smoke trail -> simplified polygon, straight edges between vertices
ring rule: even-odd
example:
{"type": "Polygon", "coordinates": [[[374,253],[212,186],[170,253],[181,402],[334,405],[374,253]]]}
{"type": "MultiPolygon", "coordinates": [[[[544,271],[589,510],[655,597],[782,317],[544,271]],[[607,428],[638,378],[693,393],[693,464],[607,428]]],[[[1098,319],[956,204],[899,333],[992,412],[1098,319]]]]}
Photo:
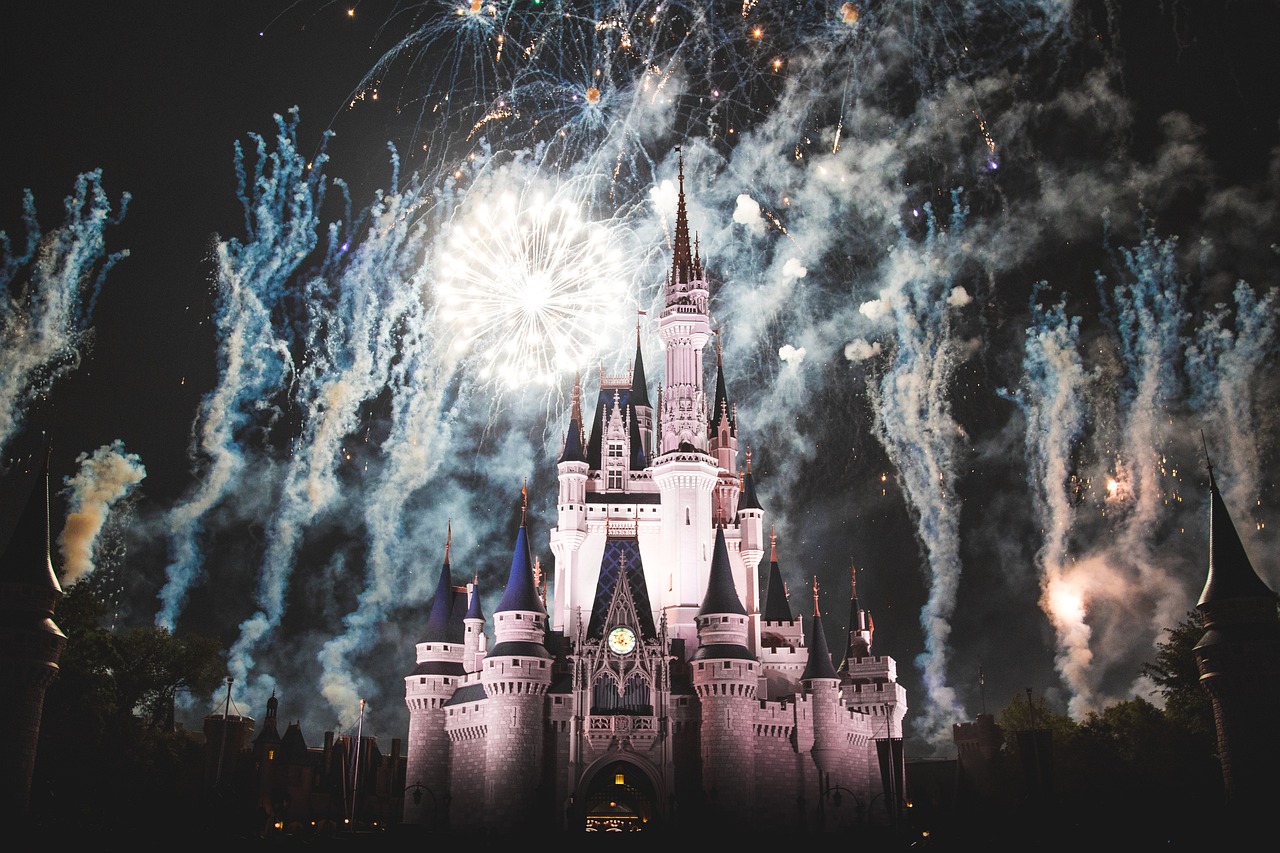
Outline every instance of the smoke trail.
{"type": "Polygon", "coordinates": [[[137,454],[125,453],[123,442],[117,439],[112,444],[98,448],[92,455],[83,453],[76,459],[80,470],[72,477],[67,478],[68,512],[65,525],[57,540],[63,559],[62,584],[67,587],[88,576],[95,568],[95,548],[99,535],[107,524],[114,506],[129,496],[147,474],[137,454]]]}
{"type": "Polygon", "coordinates": [[[1005,395],[1019,404],[1026,419],[1025,449],[1034,507],[1045,539],[1037,554],[1041,577],[1041,607],[1049,617],[1056,635],[1055,664],[1073,697],[1088,690],[1087,673],[1093,656],[1089,644],[1091,633],[1082,609],[1082,577],[1069,547],[1075,516],[1074,504],[1079,485],[1073,462],[1092,413],[1087,407],[1090,378],[1083,363],[1080,344],[1080,318],[1067,316],[1065,298],[1050,306],[1040,305],[1038,297],[1044,283],[1033,296],[1026,339],[1021,393],[1005,395]]]}
{"type": "Polygon", "coordinates": [[[119,213],[113,217],[111,204],[102,186],[101,169],[77,176],[73,193],[64,200],[65,220],[47,235],[40,232],[34,197],[29,191],[24,194],[23,219],[27,234],[24,247],[15,254],[8,234],[0,230],[0,357],[5,367],[0,373],[0,451],[4,450],[23,427],[28,404],[51,391],[54,381],[78,368],[96,300],[108,272],[120,260],[128,256],[128,250],[106,253],[106,226],[118,224],[126,212],[130,195],[122,194],[119,213]]]}
{"type": "Polygon", "coordinates": [[[276,115],[275,150],[269,151],[266,140],[257,135],[252,184],[245,170],[245,154],[239,142],[234,146],[239,196],[244,209],[246,237],[219,242],[216,248],[218,299],[214,320],[218,339],[218,382],[205,396],[195,422],[190,453],[196,466],[196,487],[169,513],[170,557],[155,624],[172,630],[186,603],[188,592],[201,567],[201,541],[207,515],[241,483],[248,461],[240,443],[247,432],[265,418],[269,425],[273,414],[272,398],[281,393],[295,370],[288,342],[274,326],[273,314],[286,294],[286,285],[317,245],[318,213],[326,185],[324,151],[310,164],[298,153],[296,141],[297,110],[287,119],[276,115]]]}
{"type": "MultiPolygon", "coordinates": [[[[353,458],[343,442],[359,442],[357,423],[379,396],[388,395],[389,436],[376,446],[355,452],[377,456],[365,464],[369,485],[348,497],[352,509],[363,516],[366,538],[365,581],[357,612],[346,617],[347,633],[326,643],[317,656],[322,666],[321,691],[344,725],[352,724],[368,691],[359,688],[345,653],[363,647],[363,631],[382,625],[387,607],[401,598],[407,562],[403,514],[408,497],[429,479],[442,458],[435,440],[440,401],[452,373],[448,336],[433,334],[432,318],[424,303],[423,224],[413,215],[422,202],[422,187],[415,182],[400,192],[383,192],[367,216],[368,223],[361,239],[348,241],[340,262],[327,270],[334,281],[331,292],[318,277],[306,295],[312,318],[307,363],[299,373],[295,398],[306,419],[292,455],[259,583],[260,610],[242,624],[242,634],[232,651],[233,668],[246,670],[254,664],[253,653],[284,616],[284,596],[302,533],[339,499],[339,468],[353,458]]],[[[274,679],[262,675],[249,700],[263,700],[274,679]]]]}
{"type": "Polygon", "coordinates": [[[960,430],[951,413],[949,386],[963,351],[952,334],[951,309],[968,301],[966,292],[952,284],[959,273],[958,239],[966,213],[956,192],[953,196],[954,211],[948,227],[941,226],[931,205],[925,207],[927,235],[919,246],[905,236],[892,254],[879,300],[864,304],[861,310],[869,317],[883,316],[894,320],[895,346],[887,371],[869,391],[874,413],[876,431],[892,462],[915,517],[917,534],[929,561],[930,580],[929,595],[919,617],[925,636],[925,650],[916,657],[928,695],[922,723],[924,738],[941,744],[951,737],[951,726],[963,716],[954,689],[947,685],[947,668],[950,655],[949,638],[960,578],[959,529],[960,506],[955,491],[960,430]]]}
{"type": "Polygon", "coordinates": [[[1232,507],[1254,507],[1261,490],[1264,452],[1272,447],[1274,433],[1260,419],[1263,391],[1258,384],[1264,367],[1277,351],[1277,292],[1274,288],[1260,298],[1250,284],[1240,280],[1234,290],[1234,308],[1221,302],[1206,316],[1186,350],[1186,367],[1193,409],[1202,421],[1214,465],[1222,472],[1218,478],[1232,507]]]}

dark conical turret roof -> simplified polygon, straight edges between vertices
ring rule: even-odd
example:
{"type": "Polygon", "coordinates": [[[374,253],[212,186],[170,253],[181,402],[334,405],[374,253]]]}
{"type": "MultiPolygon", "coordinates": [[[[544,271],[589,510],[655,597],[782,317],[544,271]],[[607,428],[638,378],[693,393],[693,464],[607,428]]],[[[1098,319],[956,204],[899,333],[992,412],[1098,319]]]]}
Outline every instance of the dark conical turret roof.
{"type": "Polygon", "coordinates": [[[569,427],[564,446],[559,462],[586,462],[585,450],[583,444],[583,435],[580,396],[580,381],[575,379],[569,427]]]}
{"type": "Polygon", "coordinates": [[[717,353],[716,388],[714,405],[710,413],[709,422],[711,433],[715,433],[722,418],[727,418],[731,435],[736,435],[736,425],[730,409],[724,376],[722,354],[718,344],[717,353]]]}
{"type": "Polygon", "coordinates": [[[767,585],[766,602],[763,617],[766,622],[791,622],[793,618],[787,598],[785,587],[777,560],[776,545],[776,537],[771,533],[771,560],[767,585]]]}
{"type": "Polygon", "coordinates": [[[1210,556],[1207,579],[1198,603],[1200,607],[1225,599],[1248,598],[1276,598],[1276,593],[1270,589],[1253,568],[1210,470],[1211,509],[1210,556]]]}
{"type": "Polygon", "coordinates": [[[809,648],[809,657],[801,680],[824,679],[838,679],[839,677],[832,662],[823,626],[817,598],[817,583],[815,577],[814,586],[814,612],[808,644],[809,648]]]}
{"type": "Polygon", "coordinates": [[[647,392],[647,381],[644,367],[640,336],[639,324],[637,324],[637,336],[630,401],[633,406],[644,407],[651,407],[647,392]]]}
{"type": "Polygon", "coordinates": [[[467,619],[484,619],[478,588],[478,577],[473,580],[471,600],[468,607],[465,617],[467,619]]]}
{"type": "Polygon", "coordinates": [[[713,555],[709,572],[708,585],[698,616],[706,616],[716,614],[733,614],[746,616],[747,612],[735,588],[723,528],[717,527],[713,555]]]}
{"type": "Polygon", "coordinates": [[[748,449],[746,470],[743,474],[737,509],[740,513],[743,509],[762,510],[756,492],[753,475],[751,469],[751,451],[748,449]]]}
{"type": "Polygon", "coordinates": [[[49,461],[50,449],[46,449],[45,457],[26,503],[4,552],[0,556],[0,580],[49,590],[61,596],[62,590],[51,563],[50,534],[49,461]]]}
{"type": "Polygon", "coordinates": [[[423,637],[423,642],[461,643],[464,638],[461,620],[452,617],[454,597],[450,566],[451,524],[446,542],[445,553],[432,603],[431,611],[423,637]]]}
{"type": "MultiPolygon", "coordinates": [[[[546,610],[534,582],[527,531],[522,517],[513,553],[507,586],[495,612],[523,611],[546,614],[546,610]]],[[[523,493],[527,500],[527,490],[522,490],[523,493]]]]}

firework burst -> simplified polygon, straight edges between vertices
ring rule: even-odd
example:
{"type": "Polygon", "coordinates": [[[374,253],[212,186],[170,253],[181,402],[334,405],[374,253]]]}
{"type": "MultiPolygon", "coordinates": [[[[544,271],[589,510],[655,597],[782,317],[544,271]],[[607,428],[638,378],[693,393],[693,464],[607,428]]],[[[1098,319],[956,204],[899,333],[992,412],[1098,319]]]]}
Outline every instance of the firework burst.
{"type": "Polygon", "coordinates": [[[627,316],[618,306],[634,299],[620,230],[609,223],[585,222],[571,189],[555,190],[527,182],[522,188],[468,203],[445,230],[434,293],[440,307],[440,315],[455,335],[454,347],[475,363],[477,379],[508,389],[528,384],[551,386],[559,376],[587,366],[627,316]]]}

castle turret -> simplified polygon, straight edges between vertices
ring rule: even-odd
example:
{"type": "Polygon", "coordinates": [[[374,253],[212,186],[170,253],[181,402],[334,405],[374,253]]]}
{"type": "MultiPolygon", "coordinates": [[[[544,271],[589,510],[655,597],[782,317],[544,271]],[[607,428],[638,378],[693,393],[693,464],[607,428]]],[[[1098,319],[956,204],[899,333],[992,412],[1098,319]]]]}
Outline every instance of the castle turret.
{"type": "Polygon", "coordinates": [[[49,521],[49,462],[47,450],[45,460],[0,561],[0,685],[5,693],[0,708],[0,769],[0,813],[19,818],[27,813],[46,690],[59,674],[58,662],[67,640],[52,618],[63,593],[51,563],[49,521]]]}
{"type": "Polygon", "coordinates": [[[478,587],[478,577],[474,577],[467,589],[468,601],[467,609],[464,619],[464,670],[468,673],[479,672],[483,658],[487,652],[487,639],[484,633],[484,617],[478,587]]]}
{"type": "Polygon", "coordinates": [[[1280,762],[1280,732],[1275,723],[1280,710],[1280,618],[1277,613],[1277,594],[1266,585],[1254,570],[1209,468],[1211,506],[1209,570],[1197,608],[1203,615],[1206,631],[1194,650],[1201,682],[1211,697],[1227,803],[1239,818],[1256,819],[1274,804],[1276,785],[1274,777],[1280,762]]]}
{"type": "Polygon", "coordinates": [[[815,763],[824,778],[832,771],[841,749],[839,678],[829,652],[818,601],[818,584],[815,576],[813,581],[814,611],[808,640],[809,658],[800,680],[810,697],[814,729],[814,742],[811,752],[815,763]]]}
{"type": "MultiPolygon", "coordinates": [[[[416,644],[416,667],[405,679],[409,724],[406,757],[406,786],[421,785],[432,791],[436,797],[442,797],[448,786],[448,740],[444,725],[445,715],[444,706],[453,695],[465,673],[463,662],[467,641],[462,608],[457,600],[450,567],[451,523],[447,535],[444,556],[427,624],[420,642],[416,644]]],[[[441,816],[432,813],[432,803],[406,797],[404,807],[405,823],[429,824],[441,816]]]]}
{"type": "Polygon", "coordinates": [[[522,489],[524,502],[506,589],[494,613],[494,644],[482,663],[482,684],[490,705],[484,783],[485,814],[472,816],[493,831],[504,832],[533,825],[540,772],[543,753],[543,704],[552,674],[552,656],[546,648],[547,612],[536,588],[524,516],[527,512],[527,491],[522,489]]]}
{"type": "Polygon", "coordinates": [[[721,810],[726,819],[747,818],[754,796],[754,757],[742,747],[752,736],[759,663],[747,648],[748,615],[734,586],[724,532],[717,528],[708,585],[696,621],[700,644],[691,661],[693,685],[702,705],[701,735],[704,789],[714,808],[721,810]]]}
{"type": "Polygon", "coordinates": [[[793,616],[778,560],[776,533],[771,532],[770,564],[768,572],[766,595],[760,627],[758,656],[761,662],[761,697],[774,699],[794,694],[808,661],[808,648],[805,643],[803,620],[797,615],[793,616]]]}
{"type": "Polygon", "coordinates": [[[736,413],[730,406],[724,380],[722,351],[718,341],[715,398],[708,427],[710,453],[715,457],[720,471],[720,476],[715,491],[715,500],[713,510],[713,523],[719,526],[726,526],[737,523],[737,513],[741,483],[736,473],[738,442],[737,436],[736,413]]]}

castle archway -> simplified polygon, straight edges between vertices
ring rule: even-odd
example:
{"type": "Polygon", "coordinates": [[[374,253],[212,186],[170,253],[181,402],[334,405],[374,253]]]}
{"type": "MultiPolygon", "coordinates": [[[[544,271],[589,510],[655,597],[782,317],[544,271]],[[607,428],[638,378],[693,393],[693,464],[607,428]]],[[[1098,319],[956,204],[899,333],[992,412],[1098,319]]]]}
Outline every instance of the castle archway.
{"type": "Polygon", "coordinates": [[[638,758],[619,753],[612,753],[593,763],[583,774],[567,816],[570,831],[605,832],[636,832],[656,829],[665,819],[665,796],[661,782],[648,763],[638,758]]]}

